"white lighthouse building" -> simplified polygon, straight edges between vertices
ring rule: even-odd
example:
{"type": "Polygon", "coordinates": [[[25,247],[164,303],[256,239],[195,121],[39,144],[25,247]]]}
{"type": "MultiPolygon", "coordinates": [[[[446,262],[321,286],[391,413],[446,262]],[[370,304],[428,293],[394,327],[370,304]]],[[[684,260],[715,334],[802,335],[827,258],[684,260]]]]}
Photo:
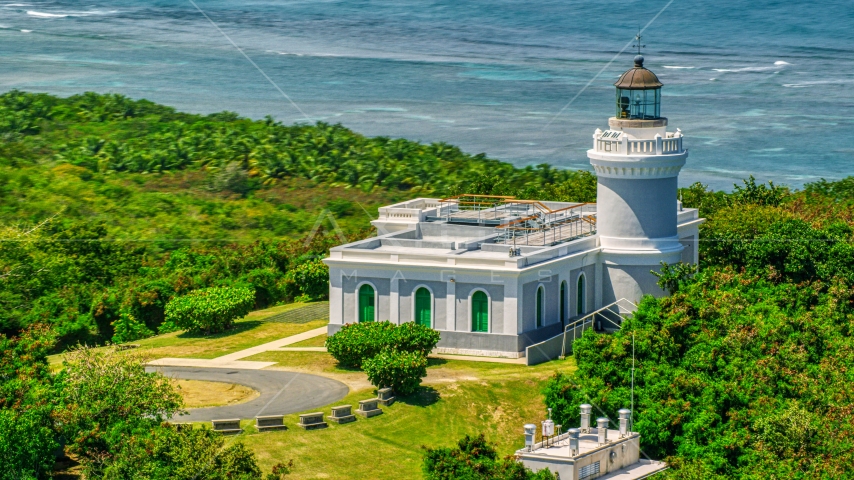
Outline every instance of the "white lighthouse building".
{"type": "Polygon", "coordinates": [[[333,248],[325,262],[330,268],[330,336],[347,323],[376,321],[417,322],[440,331],[439,352],[516,358],[527,356],[529,365],[559,355],[563,342],[555,340],[574,322],[604,308],[629,309],[644,295],[664,296],[653,273],[662,263],[697,263],[698,226],[703,222],[696,209],[683,209],[677,198],[677,177],[688,156],[681,131],[667,132],[668,120],[661,116],[661,83],[637,56],[634,67],[623,74],[616,84],[616,111],[606,131],[596,130],[588,155],[598,178],[598,203],[543,201],[510,197],[466,194],[448,198],[420,198],[380,208],[375,237],[333,248]]]}
{"type": "Polygon", "coordinates": [[[587,152],[597,176],[597,231],[601,248],[600,260],[603,264],[603,286],[607,298],[625,298],[635,301],[645,294],[661,294],[651,270],[658,270],[660,262],[675,263],[681,260],[697,263],[697,246],[691,246],[690,256],[683,255],[686,245],[681,244],[678,226],[677,177],[688,156],[681,131],[667,132],[668,119],[661,116],[661,83],[653,72],[643,67],[644,58],[639,55],[634,58],[635,66],[623,74],[616,83],[616,115],[609,119],[609,129],[603,132],[598,128],[594,134],[594,147],[587,152]]]}

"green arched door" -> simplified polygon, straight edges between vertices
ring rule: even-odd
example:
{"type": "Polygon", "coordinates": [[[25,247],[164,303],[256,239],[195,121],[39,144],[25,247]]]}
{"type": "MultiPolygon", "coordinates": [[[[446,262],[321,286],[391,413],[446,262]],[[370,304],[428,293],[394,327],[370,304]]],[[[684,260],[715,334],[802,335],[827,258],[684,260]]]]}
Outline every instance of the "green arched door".
{"type": "Polygon", "coordinates": [[[481,291],[476,291],[471,298],[471,307],[472,329],[473,332],[489,332],[489,299],[485,292],[481,291]]]}
{"type": "Polygon", "coordinates": [[[543,288],[541,287],[537,289],[536,304],[536,328],[542,327],[543,323],[543,288]]]}
{"type": "Polygon", "coordinates": [[[432,318],[431,314],[432,300],[430,292],[427,288],[422,287],[417,290],[415,294],[415,323],[428,327],[432,327],[431,322],[432,318]]]}
{"type": "Polygon", "coordinates": [[[358,297],[358,322],[368,322],[375,321],[375,292],[373,287],[367,284],[363,284],[359,289],[358,297]]]}
{"type": "Polygon", "coordinates": [[[580,315],[583,314],[585,310],[584,306],[585,300],[585,278],[583,274],[578,277],[577,288],[576,315],[580,315]]]}

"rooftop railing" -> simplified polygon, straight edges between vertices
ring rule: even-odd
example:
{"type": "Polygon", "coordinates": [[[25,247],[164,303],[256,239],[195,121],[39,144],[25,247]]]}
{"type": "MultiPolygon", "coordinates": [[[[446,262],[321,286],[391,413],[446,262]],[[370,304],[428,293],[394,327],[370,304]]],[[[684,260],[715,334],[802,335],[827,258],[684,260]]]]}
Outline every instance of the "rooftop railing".
{"type": "Polygon", "coordinates": [[[594,147],[595,151],[609,153],[630,155],[634,154],[647,155],[653,155],[674,154],[683,152],[682,141],[683,136],[680,129],[674,132],[666,132],[666,136],[663,137],[657,134],[654,139],[630,139],[628,135],[622,132],[616,131],[610,131],[602,132],[598,128],[594,134],[594,147]]]}

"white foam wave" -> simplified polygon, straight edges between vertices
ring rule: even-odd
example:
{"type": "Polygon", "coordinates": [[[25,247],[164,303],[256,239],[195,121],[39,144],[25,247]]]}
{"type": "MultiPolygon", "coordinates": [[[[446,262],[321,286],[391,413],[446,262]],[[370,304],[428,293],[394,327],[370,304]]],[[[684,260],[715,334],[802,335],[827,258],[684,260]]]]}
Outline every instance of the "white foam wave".
{"type": "Polygon", "coordinates": [[[57,14],[49,13],[34,11],[27,11],[26,13],[31,16],[39,18],[64,18],[70,16],[67,14],[57,14]]]}
{"type": "Polygon", "coordinates": [[[5,7],[26,7],[33,6],[32,4],[14,3],[10,4],[6,4],[0,5],[0,6],[5,7]]]}
{"type": "Polygon", "coordinates": [[[32,31],[33,30],[24,29],[19,30],[23,33],[31,33],[32,31]]]}
{"type": "Polygon", "coordinates": [[[28,10],[26,14],[38,18],[55,18],[78,17],[83,17],[114,14],[118,12],[115,10],[106,11],[102,10],[98,10],[78,12],[65,12],[57,13],[43,12],[32,10],[28,10]]]}
{"type": "Polygon", "coordinates": [[[268,50],[267,53],[275,53],[280,55],[301,57],[305,56],[310,57],[344,57],[345,55],[336,54],[328,53],[304,53],[288,52],[282,51],[268,50]]]}
{"type": "Polygon", "coordinates": [[[694,69],[697,67],[691,66],[671,66],[665,65],[664,68],[669,69],[694,69]]]}
{"type": "Polygon", "coordinates": [[[726,73],[756,72],[771,71],[779,71],[783,67],[790,64],[786,62],[782,61],[777,61],[771,66],[760,66],[746,67],[730,69],[713,69],[714,71],[726,73]]]}

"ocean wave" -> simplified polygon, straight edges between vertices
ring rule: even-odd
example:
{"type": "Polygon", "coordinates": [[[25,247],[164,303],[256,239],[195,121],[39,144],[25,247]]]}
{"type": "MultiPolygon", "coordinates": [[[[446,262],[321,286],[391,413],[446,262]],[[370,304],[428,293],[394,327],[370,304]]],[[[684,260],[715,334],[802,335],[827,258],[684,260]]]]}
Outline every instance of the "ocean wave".
{"type": "Polygon", "coordinates": [[[23,33],[31,33],[32,31],[33,30],[24,29],[19,30],[23,33]]]}
{"type": "Polygon", "coordinates": [[[58,13],[42,12],[31,10],[27,10],[26,14],[38,18],[55,18],[78,17],[83,17],[116,14],[116,10],[105,11],[103,10],[98,10],[78,12],[66,12],[58,13]]]}
{"type": "Polygon", "coordinates": [[[665,65],[664,68],[667,69],[694,69],[697,67],[691,66],[671,66],[665,65]]]}
{"type": "Polygon", "coordinates": [[[288,52],[272,50],[267,50],[267,53],[274,53],[280,55],[288,56],[307,57],[345,57],[346,55],[327,53],[304,53],[288,52]]]}
{"type": "Polygon", "coordinates": [[[824,80],[822,81],[811,81],[795,83],[787,84],[783,84],[782,87],[793,88],[805,88],[814,86],[819,85],[842,85],[852,83],[844,80],[824,80]]]}
{"type": "Polygon", "coordinates": [[[788,63],[783,61],[777,61],[771,66],[757,66],[729,69],[717,68],[712,70],[717,72],[728,73],[757,72],[770,71],[778,71],[787,65],[792,65],[788,63]]]}

